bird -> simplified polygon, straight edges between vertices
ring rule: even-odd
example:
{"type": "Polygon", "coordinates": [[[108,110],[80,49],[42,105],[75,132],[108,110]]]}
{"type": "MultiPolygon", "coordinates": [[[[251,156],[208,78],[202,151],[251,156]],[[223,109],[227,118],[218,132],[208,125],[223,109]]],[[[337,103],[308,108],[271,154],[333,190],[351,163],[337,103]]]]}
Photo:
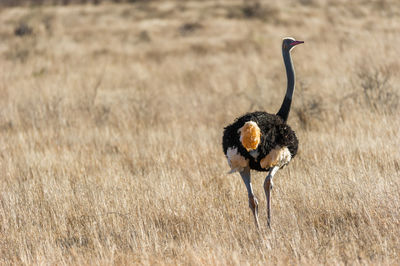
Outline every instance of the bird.
{"type": "Polygon", "coordinates": [[[280,108],[276,114],[272,114],[262,111],[258,111],[247,113],[238,118],[231,124],[224,128],[222,143],[224,153],[231,169],[230,173],[239,172],[242,179],[245,184],[248,194],[249,206],[253,214],[256,227],[260,228],[258,216],[258,201],[253,191],[250,169],[263,172],[268,172],[263,185],[267,203],[267,225],[271,229],[271,202],[270,198],[274,175],[294,158],[298,149],[298,140],[296,134],[287,123],[293,96],[295,89],[295,73],[291,57],[291,50],[296,46],[305,42],[296,40],[290,37],[285,37],[282,42],[282,54],[287,76],[287,86],[286,93],[280,108]]]}

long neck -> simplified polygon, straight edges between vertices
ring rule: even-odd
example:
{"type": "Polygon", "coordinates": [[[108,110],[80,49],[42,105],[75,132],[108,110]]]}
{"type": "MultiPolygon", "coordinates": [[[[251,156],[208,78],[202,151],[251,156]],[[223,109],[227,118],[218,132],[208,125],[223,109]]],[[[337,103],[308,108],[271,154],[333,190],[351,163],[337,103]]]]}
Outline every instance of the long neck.
{"type": "Polygon", "coordinates": [[[286,122],[287,121],[291,106],[292,98],[295,88],[295,75],[293,66],[291,58],[290,52],[286,50],[282,51],[287,77],[287,88],[286,92],[285,97],[279,110],[277,114],[279,116],[286,122]]]}

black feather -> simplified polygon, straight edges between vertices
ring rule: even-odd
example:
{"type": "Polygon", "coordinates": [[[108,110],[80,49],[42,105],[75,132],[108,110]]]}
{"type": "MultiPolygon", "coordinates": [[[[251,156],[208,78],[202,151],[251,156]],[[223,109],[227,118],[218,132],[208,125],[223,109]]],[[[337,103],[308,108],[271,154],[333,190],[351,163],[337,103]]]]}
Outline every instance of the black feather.
{"type": "Polygon", "coordinates": [[[261,171],[268,171],[269,169],[261,168],[259,161],[270,153],[272,149],[273,149],[278,145],[282,147],[287,147],[291,154],[292,158],[296,155],[298,147],[298,140],[294,131],[284,122],[282,118],[276,115],[263,112],[251,112],[253,113],[248,113],[236,119],[235,122],[225,127],[223,137],[223,150],[226,155],[228,147],[237,147],[239,153],[247,159],[249,159],[249,167],[254,170],[261,171]],[[238,131],[247,121],[255,121],[261,130],[261,137],[260,142],[257,148],[259,155],[255,158],[243,147],[240,141],[240,134],[238,131]]]}

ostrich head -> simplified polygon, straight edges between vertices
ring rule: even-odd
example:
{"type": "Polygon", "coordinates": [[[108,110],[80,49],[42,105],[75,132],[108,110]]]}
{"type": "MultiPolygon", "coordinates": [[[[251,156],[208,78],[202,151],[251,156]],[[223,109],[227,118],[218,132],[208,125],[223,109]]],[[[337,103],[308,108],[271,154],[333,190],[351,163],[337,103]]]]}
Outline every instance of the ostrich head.
{"type": "Polygon", "coordinates": [[[282,49],[286,51],[290,51],[293,47],[299,44],[304,43],[304,41],[297,41],[293,38],[289,37],[287,37],[283,39],[282,45],[282,49]]]}

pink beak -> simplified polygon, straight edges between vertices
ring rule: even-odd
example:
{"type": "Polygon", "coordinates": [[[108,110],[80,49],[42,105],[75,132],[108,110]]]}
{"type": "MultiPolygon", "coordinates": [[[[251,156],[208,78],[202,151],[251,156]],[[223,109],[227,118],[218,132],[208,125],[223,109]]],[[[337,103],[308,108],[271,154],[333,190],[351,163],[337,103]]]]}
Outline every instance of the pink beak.
{"type": "Polygon", "coordinates": [[[292,46],[293,46],[304,43],[304,41],[295,41],[290,44],[292,46]]]}

